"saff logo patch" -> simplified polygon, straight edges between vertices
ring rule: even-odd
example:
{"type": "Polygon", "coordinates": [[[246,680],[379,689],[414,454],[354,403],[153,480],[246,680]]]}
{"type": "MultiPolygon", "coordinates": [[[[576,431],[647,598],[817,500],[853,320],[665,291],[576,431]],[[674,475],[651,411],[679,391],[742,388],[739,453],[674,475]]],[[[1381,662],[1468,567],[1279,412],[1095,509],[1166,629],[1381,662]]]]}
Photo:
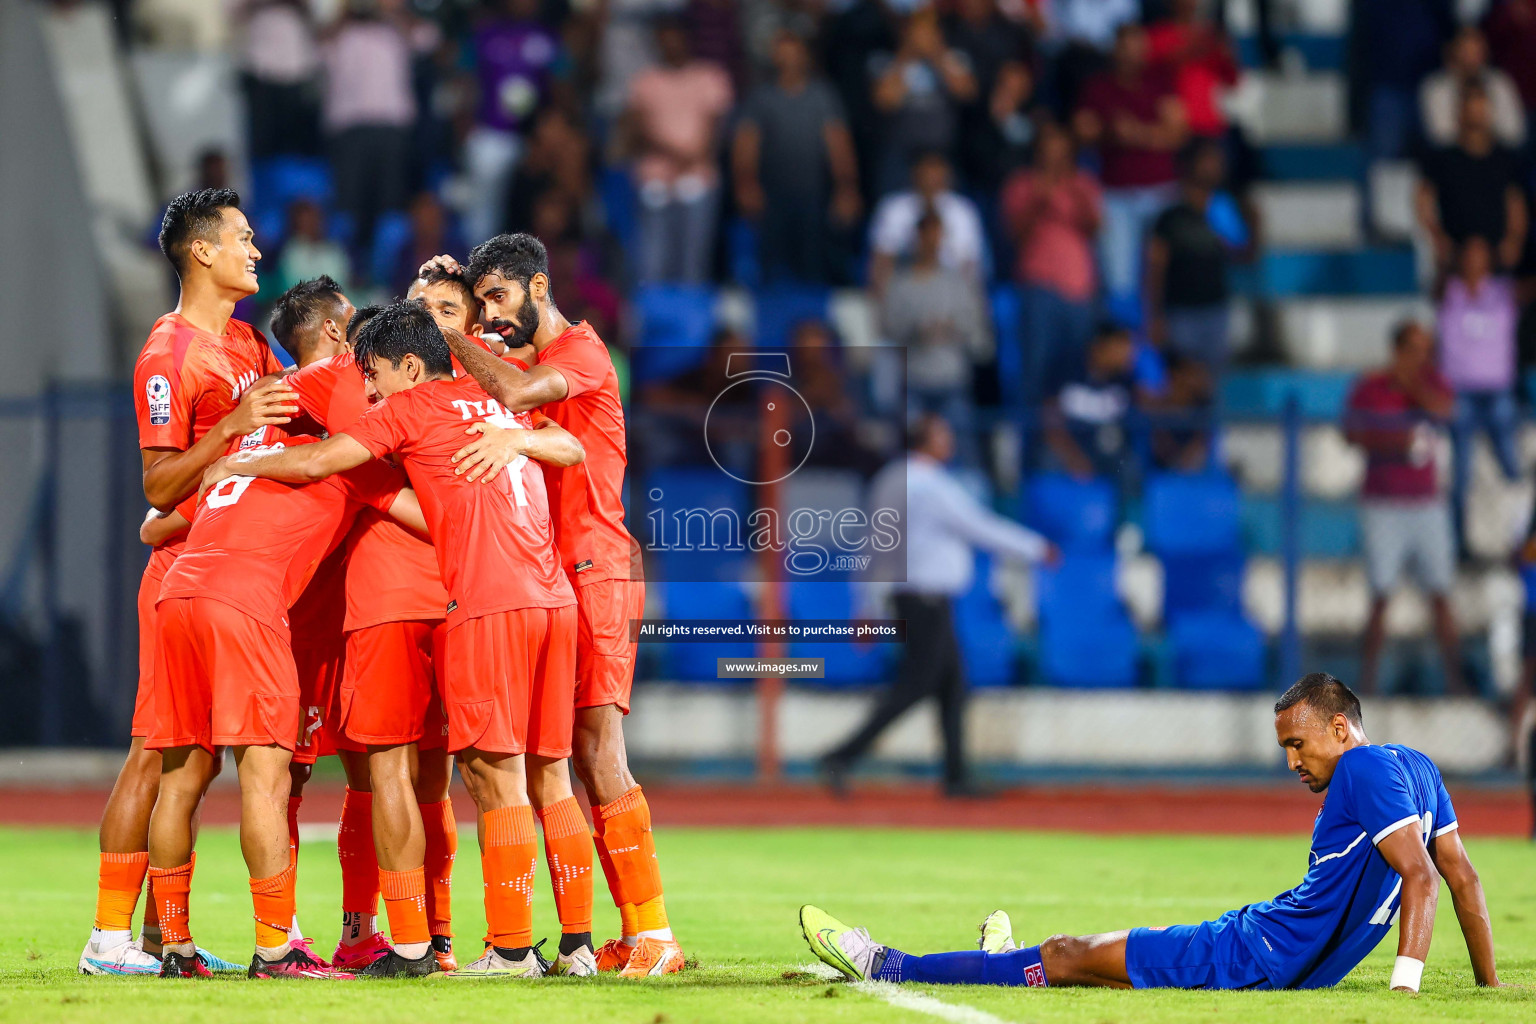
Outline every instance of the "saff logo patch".
{"type": "Polygon", "coordinates": [[[162,375],[154,375],[145,384],[150,423],[156,426],[169,424],[171,416],[171,389],[168,379],[162,375]]]}

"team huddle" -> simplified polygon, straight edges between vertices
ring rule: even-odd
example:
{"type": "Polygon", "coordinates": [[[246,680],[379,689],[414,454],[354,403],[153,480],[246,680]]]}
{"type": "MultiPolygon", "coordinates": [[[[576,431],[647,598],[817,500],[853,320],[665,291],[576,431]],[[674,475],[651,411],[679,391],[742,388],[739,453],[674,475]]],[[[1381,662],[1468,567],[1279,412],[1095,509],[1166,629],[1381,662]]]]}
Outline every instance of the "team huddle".
{"type": "Polygon", "coordinates": [[[236,302],[256,292],[259,254],[235,192],[207,189],[172,200],[159,239],[182,284],[178,309],[158,320],[135,366],[135,398],[149,514],[140,537],[154,547],[139,591],[140,675],[129,753],[103,817],[96,922],[78,965],[83,973],[196,977],[243,968],[251,977],[331,979],[362,977],[533,978],[548,974],[654,976],[682,970],[684,957],[668,925],[647,804],[627,765],[623,737],[636,653],[629,626],[644,610],[637,547],[623,525],[624,421],[614,366],[591,327],[564,319],[552,299],[545,248],[529,235],[497,236],[474,249],[464,267],[447,255],[430,260],[404,300],[357,311],[329,277],[299,283],[276,302],[271,330],[299,366],[286,373],[259,331],[231,318],[236,302]],[[222,960],[195,944],[188,911],[199,805],[228,751],[241,788],[241,837],[255,921],[255,951],[248,968],[222,960]],[[329,961],[316,952],[296,920],[298,812],[312,763],[338,756],[348,781],[337,843],[343,879],[341,937],[329,961]],[[452,948],[451,882],[458,835],[448,790],[455,762],[477,809],[487,927],[482,955],[459,967],[452,948]],[[540,828],[562,936],[552,961],[533,943],[532,903],[540,828]],[[593,849],[622,918],[622,937],[593,946],[593,849]],[[590,828],[571,787],[572,769],[585,788],[594,818],[590,828]],[[147,879],[143,926],[135,939],[131,921],[147,879]],[[382,897],[389,939],[376,920],[382,897]]]}

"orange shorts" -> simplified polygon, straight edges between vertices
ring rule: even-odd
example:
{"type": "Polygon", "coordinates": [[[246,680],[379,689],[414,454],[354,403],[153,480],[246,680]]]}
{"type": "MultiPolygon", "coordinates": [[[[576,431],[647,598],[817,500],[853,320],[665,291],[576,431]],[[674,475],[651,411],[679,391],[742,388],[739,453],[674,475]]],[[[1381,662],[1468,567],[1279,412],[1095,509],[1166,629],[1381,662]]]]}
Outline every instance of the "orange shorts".
{"type": "Polygon", "coordinates": [[[300,725],[298,679],[288,638],[236,608],[211,598],[194,597],[164,599],[157,606],[158,633],[154,717],[145,745],[154,750],[198,745],[211,752],[217,746],[270,745],[293,749],[300,725]]]}
{"type": "Polygon", "coordinates": [[[573,727],[577,616],[575,605],[558,608],[527,608],[498,612],[464,621],[448,629],[443,694],[449,728],[449,751],[457,753],[467,748],[510,755],[528,752],[551,758],[569,757],[573,727]]]}
{"type": "Polygon", "coordinates": [[[389,621],[346,633],[346,657],[340,692],[340,716],[335,720],[341,741],[362,748],[417,743],[421,749],[441,749],[448,743],[447,726],[434,667],[441,665],[448,632],[444,621],[389,621]]]}
{"type": "Polygon", "coordinates": [[[339,742],[339,684],[342,677],[346,647],[344,635],[338,629],[333,636],[295,636],[292,651],[299,682],[299,704],[301,716],[301,728],[296,741],[293,762],[312,765],[319,757],[334,755],[338,747],[352,749],[339,742]]]}
{"type": "Polygon", "coordinates": [[[163,576],[152,576],[147,572],[142,576],[137,598],[138,628],[138,680],[130,733],[130,737],[147,737],[154,720],[153,685],[154,681],[156,634],[156,605],[163,582],[163,576]]]}
{"type": "Polygon", "coordinates": [[[643,580],[610,579],[576,587],[578,624],[575,706],[579,708],[615,705],[625,714],[629,713],[637,646],[631,639],[630,620],[643,618],[645,587],[643,580]]]}

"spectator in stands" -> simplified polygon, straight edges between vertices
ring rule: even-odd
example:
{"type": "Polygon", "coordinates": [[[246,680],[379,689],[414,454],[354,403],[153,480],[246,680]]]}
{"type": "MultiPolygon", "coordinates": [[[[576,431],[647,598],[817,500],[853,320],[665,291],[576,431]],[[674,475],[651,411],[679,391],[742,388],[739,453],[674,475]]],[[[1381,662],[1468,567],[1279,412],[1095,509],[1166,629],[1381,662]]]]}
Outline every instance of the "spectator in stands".
{"type": "Polygon", "coordinates": [[[1419,222],[1433,242],[1437,266],[1441,273],[1449,272],[1457,246],[1472,236],[1480,236],[1494,242],[1497,266],[1507,269],[1517,266],[1523,251],[1527,230],[1527,208],[1518,154],[1500,143],[1494,131],[1491,101],[1485,87],[1474,79],[1464,84],[1461,95],[1459,129],[1455,145],[1430,151],[1422,161],[1416,208],[1419,222]]]}
{"type": "Polygon", "coordinates": [[[533,120],[526,147],[507,185],[507,190],[502,207],[504,214],[499,230],[511,233],[532,230],[534,209],[541,199],[551,192],[556,192],[582,203],[592,194],[591,147],[588,134],[579,127],[565,109],[558,106],[550,106],[540,111],[533,120]]]}
{"type": "Polygon", "coordinates": [[[907,349],[907,388],[910,419],[923,412],[940,412],[966,441],[973,435],[975,422],[971,398],[973,366],[990,356],[992,343],[987,305],[975,276],[944,266],[939,258],[944,228],[939,215],[930,207],[918,219],[916,252],[910,265],[896,272],[883,295],[880,310],[881,329],[886,340],[907,349]]]}
{"type": "Polygon", "coordinates": [[[880,135],[881,144],[875,169],[875,195],[882,196],[899,189],[915,156],[933,149],[953,158],[958,140],[960,108],[978,97],[977,79],[964,52],[947,46],[935,13],[930,9],[920,9],[906,18],[896,51],[876,53],[869,64],[872,104],[881,118],[880,135]]]}
{"type": "Polygon", "coordinates": [[[1515,84],[1528,119],[1536,114],[1536,0],[1502,0],[1491,5],[1484,23],[1484,29],[1494,65],[1507,74],[1515,84]]]}
{"type": "Polygon", "coordinates": [[[417,112],[412,86],[412,55],[417,46],[430,45],[431,39],[416,35],[418,27],[397,0],[349,0],[324,46],[323,122],[334,179],[337,208],[354,218],[356,250],[369,252],[375,222],[381,213],[403,207],[408,197],[411,135],[417,112]]]}
{"type": "Polygon", "coordinates": [[[1366,451],[1367,470],[1360,501],[1360,524],[1372,601],[1363,643],[1359,690],[1370,695],[1376,693],[1378,668],[1385,635],[1385,612],[1389,598],[1410,562],[1421,587],[1429,593],[1436,637],[1440,646],[1447,688],[1459,692],[1463,688],[1457,628],[1449,601],[1455,573],[1455,548],[1449,504],[1437,490],[1436,429],[1452,418],[1455,396],[1434,362],[1434,338],[1422,325],[1409,320],[1394,330],[1391,362],[1381,370],[1361,376],[1347,400],[1346,438],[1366,451]]]}
{"type": "Polygon", "coordinates": [[[814,451],[815,465],[826,468],[845,468],[855,470],[867,479],[878,470],[890,453],[883,455],[873,450],[864,438],[861,421],[868,392],[864,381],[848,367],[843,348],[829,325],[818,319],[806,319],[792,327],[789,341],[795,387],[813,414],[813,424],[792,424],[790,433],[795,440],[790,453],[792,464],[814,451]]]}
{"type": "Polygon", "coordinates": [[[854,0],[845,9],[829,16],[821,37],[824,66],[843,103],[853,137],[861,178],[861,193],[872,202],[875,197],[875,165],[880,146],[880,118],[874,106],[868,75],[871,60],[878,54],[894,51],[896,44],[896,22],[887,0],[854,0]]]}
{"type": "Polygon", "coordinates": [[[870,283],[877,296],[882,294],[899,258],[911,255],[915,246],[918,222],[925,210],[933,209],[944,226],[939,259],[946,266],[981,280],[986,261],[985,238],[980,215],[974,203],[951,189],[951,174],[949,159],[937,150],[918,155],[911,172],[912,189],[884,197],[873,211],[870,229],[870,283]]]}
{"type": "Polygon", "coordinates": [[[1211,418],[1215,397],[1212,377],[1205,365],[1197,360],[1171,353],[1166,364],[1166,386],[1162,394],[1147,402],[1152,422],[1149,442],[1152,461],[1158,468],[1174,472],[1197,473],[1209,467],[1211,462],[1211,418]]]}
{"type": "Polygon", "coordinates": [[[815,73],[812,56],[804,38],[784,30],[776,38],[773,49],[774,78],[751,93],[739,114],[731,154],[737,209],[757,226],[761,272],[765,283],[788,279],[825,284],[828,280],[829,231],[849,231],[857,219],[861,208],[855,151],[840,101],[828,83],[815,73]]]}
{"type": "Polygon", "coordinates": [[[1125,23],[1117,30],[1112,68],[1086,83],[1073,121],[1082,144],[1097,147],[1101,162],[1101,177],[1104,187],[1104,228],[1100,238],[1101,263],[1111,308],[1123,312],[1135,307],[1143,246],[1147,228],[1173,197],[1177,173],[1175,155],[1187,137],[1185,114],[1168,76],[1148,65],[1146,32],[1139,24],[1125,23]]]}
{"type": "Polygon", "coordinates": [[[1483,86],[1490,100],[1494,133],[1499,142],[1516,150],[1523,145],[1526,135],[1525,111],[1517,88],[1512,78],[1502,70],[1489,66],[1487,40],[1475,25],[1464,25],[1445,47],[1445,67],[1424,79],[1419,92],[1420,113],[1427,142],[1436,147],[1452,146],[1457,140],[1461,92],[1467,82],[1476,81],[1483,86]]]}
{"type": "Polygon", "coordinates": [[[1042,0],[1049,10],[1045,21],[1049,25],[1048,47],[1054,72],[1053,86],[1055,110],[1059,116],[1066,116],[1077,107],[1084,84],[1107,68],[1110,53],[1115,47],[1117,33],[1122,26],[1137,22],[1143,14],[1140,0],[1042,0]]]}
{"type": "Polygon", "coordinates": [[[1212,198],[1225,177],[1225,158],[1218,142],[1198,138],[1180,153],[1181,178],[1179,199],[1156,217],[1146,245],[1146,291],[1148,333],[1155,345],[1201,362],[1214,375],[1219,375],[1228,360],[1230,335],[1227,271],[1234,252],[1212,226],[1208,213],[1212,198]]]}
{"type": "Polygon", "coordinates": [[[393,262],[393,270],[386,284],[396,295],[404,295],[415,278],[420,267],[438,254],[463,254],[469,250],[462,233],[458,231],[448,210],[435,194],[425,190],[414,197],[409,207],[410,232],[393,262]]]}
{"type": "Polygon", "coordinates": [[[1510,482],[1520,478],[1517,438],[1519,415],[1515,399],[1516,367],[1516,332],[1519,314],[1513,280],[1495,274],[1492,249],[1487,239],[1475,235],[1466,239],[1459,248],[1455,273],[1444,282],[1439,309],[1441,370],[1457,398],[1453,492],[1464,544],[1465,536],[1465,502],[1470,479],[1473,434],[1479,426],[1485,431],[1502,472],[1510,482]]]}
{"type": "MultiPolygon", "coordinates": [[[[275,262],[274,273],[262,275],[262,291],[273,296],[280,295],[299,282],[322,276],[328,276],[345,286],[351,275],[347,254],[342,246],[327,236],[324,211],[315,200],[301,198],[290,202],[287,211],[287,228],[283,244],[275,262]]],[[[448,250],[439,249],[431,255],[448,250]]]]}
{"type": "Polygon", "coordinates": [[[1084,352],[1063,354],[1047,383],[1048,398],[1043,413],[1048,468],[1085,480],[1101,475],[1124,483],[1133,470],[1129,455],[1127,421],[1135,392],[1135,344],[1129,329],[1106,321],[1084,352]]]}
{"type": "Polygon", "coordinates": [[[966,56],[978,83],[974,97],[960,108],[958,159],[960,173],[973,195],[989,196],[995,194],[1005,175],[1025,161],[1035,133],[1036,116],[1031,108],[1035,101],[1034,42],[1028,23],[1022,17],[1003,15],[996,0],[958,0],[946,31],[950,46],[966,56]]]}
{"type": "Polygon", "coordinates": [[[1443,44],[1454,33],[1456,0],[1356,0],[1351,4],[1350,49],[1351,97],[1358,123],[1364,125],[1369,157],[1388,160],[1404,158],[1419,134],[1418,91],[1421,82],[1439,66],[1443,44]]]}
{"type": "Polygon", "coordinates": [[[1002,216],[1016,255],[1014,275],[1020,289],[1026,398],[1038,400],[1041,379],[1063,352],[1081,351],[1092,333],[1097,274],[1092,246],[1102,221],[1102,192],[1093,174],[1077,165],[1072,136],[1056,122],[1044,121],[1037,135],[1033,165],[1009,176],[1001,196],[1002,216]]]}
{"type": "Polygon", "coordinates": [[[318,148],[318,107],[316,85],[320,62],[316,29],[309,5],[305,0],[239,0],[231,15],[236,27],[241,30],[240,64],[242,86],[246,103],[250,158],[257,159],[286,154],[314,154],[318,148]]]}
{"type": "Polygon", "coordinates": [[[955,454],[955,433],[939,415],[924,415],[911,429],[908,457],[892,461],[870,484],[870,509],[905,507],[910,543],[898,549],[906,564],[886,567],[893,575],[877,575],[882,579],[899,579],[894,595],[894,617],[906,621],[907,633],[894,683],[877,700],[861,729],[822,758],[819,765],[833,791],[842,792],[847,776],[891,724],[918,703],[931,697],[938,703],[943,745],[943,787],[947,796],[968,796],[976,792],[966,761],[963,729],[966,697],[964,667],[955,630],[953,601],[970,590],[974,576],[974,552],[978,547],[1003,558],[1027,564],[1056,562],[1060,555],[1046,539],[979,504],[946,467],[955,454]]]}
{"type": "Polygon", "coordinates": [[[1224,95],[1238,84],[1240,72],[1231,41],[1222,30],[1203,13],[1201,0],[1172,0],[1170,17],[1149,27],[1148,36],[1150,59],[1153,65],[1163,67],[1171,74],[1175,91],[1183,107],[1191,135],[1215,139],[1225,138],[1229,121],[1221,107],[1224,95]]]}
{"type": "Polygon", "coordinates": [[[662,64],[637,74],[631,82],[621,130],[621,151],[634,157],[641,204],[637,276],[642,283],[670,282],[699,284],[710,277],[719,201],[717,162],[722,121],[731,108],[733,93],[729,77],[719,65],[691,58],[686,28],[674,18],[662,18],[654,33],[662,64]]]}
{"type": "Polygon", "coordinates": [[[565,62],[559,37],[540,21],[540,0],[495,0],[486,16],[473,25],[471,43],[477,91],[474,125],[463,142],[463,161],[472,199],[465,211],[466,229],[474,239],[488,238],[502,227],[507,188],[536,112],[550,103],[553,81],[565,62]]]}
{"type": "Polygon", "coordinates": [[[716,64],[726,69],[737,92],[742,91],[748,80],[748,70],[743,37],[743,10],[737,0],[687,0],[683,18],[689,29],[690,49],[696,58],[716,64]]]}

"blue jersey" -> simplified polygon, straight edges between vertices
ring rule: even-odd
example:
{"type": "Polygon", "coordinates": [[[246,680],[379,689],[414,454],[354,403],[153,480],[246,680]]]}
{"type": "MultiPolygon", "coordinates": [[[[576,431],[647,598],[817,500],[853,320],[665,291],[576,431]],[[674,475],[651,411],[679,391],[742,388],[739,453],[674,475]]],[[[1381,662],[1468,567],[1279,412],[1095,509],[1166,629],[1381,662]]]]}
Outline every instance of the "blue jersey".
{"type": "Polygon", "coordinates": [[[1337,984],[1380,943],[1397,917],[1402,880],[1375,848],[1378,843],[1403,827],[1413,827],[1427,844],[1457,827],[1454,810],[1435,764],[1423,754],[1398,744],[1360,746],[1341,756],[1315,824],[1307,873],[1299,886],[1268,901],[1250,905],[1236,912],[1242,937],[1275,988],[1319,988],[1337,984]]]}

